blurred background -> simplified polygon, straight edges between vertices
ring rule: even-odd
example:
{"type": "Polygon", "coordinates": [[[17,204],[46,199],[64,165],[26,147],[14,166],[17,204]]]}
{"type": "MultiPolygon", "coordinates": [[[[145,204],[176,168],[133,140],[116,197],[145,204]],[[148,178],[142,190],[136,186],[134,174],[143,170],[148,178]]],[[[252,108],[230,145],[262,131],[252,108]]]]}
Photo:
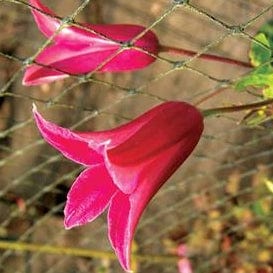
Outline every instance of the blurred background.
{"type": "MultiPolygon", "coordinates": [[[[81,170],[81,166],[67,160],[43,141],[33,123],[31,112],[33,101],[45,118],[63,126],[89,131],[113,128],[132,119],[163,101],[178,100],[196,104],[201,109],[253,102],[257,97],[250,92],[236,92],[229,83],[247,73],[249,69],[230,64],[226,64],[164,53],[149,67],[137,72],[94,74],[85,82],[76,77],[38,86],[26,87],[21,84],[27,58],[31,57],[45,44],[46,40],[36,26],[27,3],[20,0],[0,0],[0,19],[0,254],[0,273],[113,272],[123,272],[114,256],[107,239],[106,214],[86,226],[66,231],[63,225],[63,209],[69,187],[81,170]],[[175,66],[173,62],[188,60],[187,65],[175,66]]],[[[135,272],[150,273],[178,272],[178,260],[186,260],[192,265],[192,272],[213,273],[273,273],[273,225],[272,216],[273,194],[266,185],[265,181],[271,181],[273,168],[273,133],[271,120],[255,126],[246,123],[244,117],[251,112],[234,113],[205,118],[205,130],[200,142],[194,152],[187,161],[168,181],[149,204],[138,226],[133,247],[133,265],[135,272]],[[176,254],[179,246],[186,249],[180,256],[176,254]]],[[[68,0],[42,1],[61,17],[76,15],[76,22],[103,23],[121,23],[136,24],[151,28],[158,36],[161,44],[188,49],[201,53],[210,53],[248,62],[248,49],[255,34],[262,25],[273,17],[273,6],[270,0],[191,1],[187,4],[178,5],[178,1],[152,0],[148,1],[104,0],[76,1],[68,0]],[[244,30],[235,26],[247,26],[244,30]]]]}

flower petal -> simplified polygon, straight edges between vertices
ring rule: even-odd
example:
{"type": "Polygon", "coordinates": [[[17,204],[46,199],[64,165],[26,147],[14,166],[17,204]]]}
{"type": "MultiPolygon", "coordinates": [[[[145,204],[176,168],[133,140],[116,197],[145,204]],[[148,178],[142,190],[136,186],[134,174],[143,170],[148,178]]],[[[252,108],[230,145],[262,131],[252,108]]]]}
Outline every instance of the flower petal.
{"type": "MultiPolygon", "coordinates": [[[[39,0],[29,0],[30,4],[38,9],[31,9],[32,14],[39,29],[47,38],[49,38],[54,35],[61,25],[61,21],[59,19],[55,18],[56,14],[51,10],[47,7],[42,4],[39,0]]],[[[64,43],[72,45],[76,45],[81,44],[90,45],[91,40],[92,36],[96,36],[96,35],[88,31],[79,28],[73,27],[64,27],[58,34],[53,37],[54,41],[58,43],[64,43]]]]}
{"type": "Polygon", "coordinates": [[[36,107],[34,105],[33,110],[33,114],[37,125],[40,132],[46,141],[68,158],[78,163],[86,165],[98,164],[103,162],[103,158],[100,154],[90,147],[90,145],[88,141],[74,132],[70,130],[56,125],[45,120],[37,111],[36,107]]]}
{"type": "Polygon", "coordinates": [[[77,49],[77,47],[72,48],[66,45],[60,44],[55,44],[49,46],[42,51],[36,58],[36,62],[41,63],[43,66],[37,64],[33,64],[27,67],[23,79],[23,85],[34,85],[46,83],[51,82],[58,79],[62,79],[69,76],[70,73],[74,75],[87,73],[95,69],[114,52],[110,50],[108,51],[95,51],[95,48],[87,47],[89,48],[81,48],[80,43],[77,49]],[[46,65],[51,67],[45,67],[46,65]]]}
{"type": "MultiPolygon", "coordinates": [[[[199,111],[194,107],[184,102],[169,102],[160,105],[144,115],[147,118],[147,122],[135,132],[132,136],[122,143],[112,149],[107,150],[105,163],[112,177],[115,184],[125,193],[129,194],[134,191],[142,177],[155,175],[149,171],[150,166],[150,162],[155,161],[156,157],[172,147],[176,146],[178,150],[178,157],[168,159],[172,162],[178,161],[182,163],[191,152],[198,142],[203,130],[203,118],[199,111]]],[[[160,165],[162,162],[167,165],[165,158],[155,163],[160,165]]]]}
{"type": "MultiPolygon", "coordinates": [[[[89,31],[82,28],[71,26],[65,27],[56,35],[53,38],[56,43],[66,44],[70,46],[74,45],[78,46],[79,44],[87,46],[96,46],[96,44],[100,44],[100,46],[112,46],[110,47],[116,46],[117,43],[95,33],[96,29],[92,29],[94,26],[87,24],[83,26],[91,30],[89,31]]],[[[33,15],[35,21],[40,31],[48,38],[54,35],[61,25],[61,21],[56,18],[56,14],[51,10],[40,2],[40,0],[29,0],[30,4],[38,9],[31,8],[31,11],[33,15]]],[[[100,27],[98,27],[99,32],[100,27]]]]}
{"type": "Polygon", "coordinates": [[[108,213],[108,235],[110,242],[112,246],[115,251],[120,263],[124,270],[130,271],[130,257],[131,245],[135,227],[132,223],[131,209],[131,205],[129,201],[129,196],[119,192],[113,198],[110,205],[108,213]]]}
{"type": "Polygon", "coordinates": [[[156,61],[153,55],[157,55],[159,48],[159,43],[157,37],[151,30],[145,32],[145,27],[136,25],[121,24],[117,25],[98,25],[84,24],[85,30],[79,27],[71,26],[65,27],[56,34],[56,32],[61,25],[60,20],[52,17],[55,14],[38,0],[29,0],[31,5],[37,9],[32,8],[32,13],[39,29],[48,38],[52,36],[56,44],[46,48],[40,53],[36,59],[37,63],[50,66],[53,68],[48,68],[34,64],[27,67],[23,82],[24,85],[31,85],[47,83],[59,79],[67,77],[66,73],[71,74],[80,74],[92,72],[111,56],[113,58],[98,70],[101,72],[117,72],[141,69],[156,61]],[[133,45],[150,53],[143,52],[134,48],[129,48],[125,49],[114,57],[115,52],[118,52],[123,42],[129,42],[139,35],[140,36],[133,45]],[[142,31],[144,35],[140,35],[142,31]]]}
{"type": "MultiPolygon", "coordinates": [[[[61,44],[55,44],[45,48],[37,57],[35,62],[40,63],[44,66],[33,64],[27,67],[23,79],[23,85],[36,85],[51,82],[58,79],[62,79],[69,76],[69,74],[75,75],[88,73],[94,71],[117,52],[118,48],[107,50],[102,50],[102,48],[88,47],[81,48],[81,45],[73,47],[74,48],[61,44]],[[51,67],[45,67],[46,65],[51,67]]],[[[128,71],[142,68],[152,63],[154,58],[144,53],[131,48],[120,53],[110,60],[101,68],[97,71],[104,72],[110,71],[111,72],[128,71]]]]}
{"type": "MultiPolygon", "coordinates": [[[[169,103],[164,103],[157,106],[153,108],[136,118],[130,122],[124,124],[112,129],[103,131],[95,132],[92,133],[95,135],[99,142],[106,142],[104,141],[111,139],[110,144],[107,149],[112,149],[117,147],[132,137],[147,124],[157,117],[156,116],[160,114],[162,109],[168,107],[175,106],[175,102],[167,102],[169,103]]],[[[86,133],[81,131],[80,135],[87,139],[90,137],[88,132],[86,133]]],[[[92,137],[93,139],[93,134],[92,137]]]]}
{"type": "Polygon", "coordinates": [[[144,26],[129,24],[95,24],[97,25],[89,24],[83,24],[83,26],[89,29],[98,33],[97,37],[100,37],[99,33],[100,34],[105,37],[105,40],[109,40],[117,42],[119,45],[123,42],[129,42],[136,37],[140,36],[133,45],[144,49],[151,53],[157,54],[159,47],[159,42],[157,37],[152,30],[145,31],[147,30],[144,26]],[[141,33],[146,33],[142,36],[141,33]]]}
{"type": "MultiPolygon", "coordinates": [[[[138,39],[134,44],[134,45],[143,49],[153,54],[158,54],[159,43],[156,35],[150,30],[145,32],[145,27],[137,25],[125,24],[103,24],[99,25],[83,24],[83,28],[71,26],[63,28],[54,38],[54,41],[62,44],[75,45],[82,44],[92,47],[96,47],[112,49],[120,45],[120,42],[128,42],[143,32],[146,33],[138,39]]],[[[44,12],[44,14],[35,9],[31,10],[39,30],[48,38],[54,34],[60,26],[60,20],[52,17],[56,15],[49,8],[45,6],[38,0],[29,0],[31,5],[44,12]]]]}
{"type": "Polygon", "coordinates": [[[39,0],[28,0],[31,5],[44,12],[45,13],[42,13],[37,10],[32,8],[31,10],[37,25],[40,31],[48,38],[52,36],[60,26],[60,22],[59,20],[52,17],[50,16],[55,16],[54,12],[53,12],[48,8],[42,4],[39,0]],[[45,15],[48,14],[50,15],[45,15]]]}
{"type": "Polygon", "coordinates": [[[68,194],[67,199],[66,205],[64,210],[65,218],[64,222],[67,229],[77,226],[85,224],[92,221],[104,211],[107,207],[111,199],[114,195],[116,193],[117,189],[103,164],[99,164],[101,165],[96,165],[83,171],[73,184],[68,194]]]}
{"type": "MultiPolygon", "coordinates": [[[[170,148],[165,150],[146,165],[145,173],[138,177],[138,185],[132,194],[125,194],[121,192],[114,196],[111,202],[108,214],[109,234],[109,239],[123,268],[126,270],[130,270],[130,254],[132,241],[136,227],[141,216],[148,203],[158,190],[171,175],[182,163],[188,156],[196,144],[192,145],[190,142],[180,141],[170,148]]],[[[128,169],[128,173],[132,170],[128,169]]],[[[131,183],[131,180],[126,182],[131,183]]]]}

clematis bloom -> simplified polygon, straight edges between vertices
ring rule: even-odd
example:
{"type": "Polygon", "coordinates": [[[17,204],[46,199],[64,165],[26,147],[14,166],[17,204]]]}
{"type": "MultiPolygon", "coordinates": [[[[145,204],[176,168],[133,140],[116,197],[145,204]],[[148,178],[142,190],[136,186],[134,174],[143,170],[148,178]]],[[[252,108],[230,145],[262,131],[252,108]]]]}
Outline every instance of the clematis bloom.
{"type": "Polygon", "coordinates": [[[108,234],[110,242],[124,270],[130,270],[130,253],[132,240],[139,218],[150,200],[165,182],[186,159],[199,141],[203,128],[203,117],[196,108],[184,102],[167,102],[155,107],[134,120],[126,124],[111,130],[96,132],[78,132],[63,128],[46,120],[37,112],[35,106],[33,110],[35,120],[39,130],[45,140],[69,159],[87,167],[75,180],[68,194],[64,211],[65,217],[64,224],[67,229],[82,225],[92,221],[108,208],[108,234]]]}
{"type": "Polygon", "coordinates": [[[157,55],[159,46],[158,40],[155,34],[150,30],[140,37],[134,42],[133,46],[144,50],[145,52],[132,47],[125,48],[119,54],[115,55],[124,44],[128,44],[133,39],[144,31],[145,27],[137,25],[121,24],[114,25],[114,24],[95,25],[87,24],[82,25],[85,29],[73,26],[64,27],[59,33],[56,32],[61,25],[61,20],[51,17],[56,15],[38,0],[29,0],[30,4],[37,9],[32,8],[31,10],[39,30],[48,38],[53,37],[53,43],[41,51],[35,60],[38,64],[32,64],[26,68],[23,80],[23,85],[36,85],[50,82],[68,77],[67,73],[75,75],[88,73],[97,69],[102,63],[107,62],[97,70],[103,72],[110,72],[131,71],[143,68],[152,63],[156,59],[151,55],[157,55]]]}

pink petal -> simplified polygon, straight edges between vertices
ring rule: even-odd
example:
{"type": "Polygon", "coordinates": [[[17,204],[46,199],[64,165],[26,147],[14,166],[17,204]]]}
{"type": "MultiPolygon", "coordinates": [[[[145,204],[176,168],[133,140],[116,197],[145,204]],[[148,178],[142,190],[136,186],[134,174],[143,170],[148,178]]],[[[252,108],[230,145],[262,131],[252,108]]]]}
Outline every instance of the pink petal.
{"type": "MultiPolygon", "coordinates": [[[[193,147],[188,148],[186,147],[189,142],[185,143],[180,141],[170,148],[158,155],[146,165],[145,173],[138,177],[138,185],[132,194],[126,194],[119,192],[112,200],[109,209],[108,217],[109,229],[109,233],[108,233],[111,244],[114,249],[122,267],[126,270],[130,270],[130,258],[131,246],[136,227],[143,212],[151,199],[159,189],[170,176],[182,163],[186,159],[190,152],[189,149],[193,149],[193,147]]],[[[130,179],[126,183],[131,184],[130,179]]],[[[132,171],[129,167],[128,172],[132,171]]]]}
{"type": "Polygon", "coordinates": [[[111,199],[114,195],[117,189],[108,173],[103,164],[99,164],[101,165],[96,165],[83,171],[73,184],[68,194],[67,198],[67,202],[64,211],[65,217],[64,224],[67,229],[77,226],[85,224],[92,221],[104,211],[107,207],[111,199]]]}
{"type": "MultiPolygon", "coordinates": [[[[108,47],[116,46],[116,43],[97,34],[96,34],[92,28],[92,25],[86,24],[85,27],[90,29],[90,31],[84,30],[83,28],[79,28],[72,26],[63,28],[58,34],[54,36],[54,42],[59,43],[66,44],[70,46],[77,45],[81,44],[87,46],[96,46],[96,44],[100,44],[100,46],[104,46],[108,47]]],[[[32,14],[39,29],[47,38],[49,38],[54,35],[61,25],[61,21],[53,17],[57,15],[51,10],[45,6],[38,0],[29,0],[30,4],[39,10],[31,9],[32,14]]]]}
{"type": "Polygon", "coordinates": [[[103,162],[103,157],[93,149],[90,148],[90,144],[87,140],[80,136],[76,133],[68,129],[63,128],[47,121],[38,113],[36,108],[34,105],[33,110],[33,114],[38,128],[44,139],[55,148],[60,151],[63,155],[72,160],[78,163],[86,165],[98,164],[103,162]]]}
{"type": "Polygon", "coordinates": [[[140,37],[135,41],[134,46],[143,49],[148,52],[152,54],[157,55],[159,50],[159,42],[157,37],[154,32],[150,30],[146,32],[146,28],[142,26],[138,25],[126,24],[113,24],[97,25],[85,24],[83,25],[89,28],[89,29],[101,34],[106,37],[106,39],[115,41],[119,43],[122,42],[129,42],[136,37],[140,35],[140,37]],[[144,36],[141,34],[145,32],[144,36]]]}
{"type": "MultiPolygon", "coordinates": [[[[137,25],[123,24],[107,24],[101,25],[83,24],[84,27],[90,30],[90,31],[74,26],[64,28],[54,39],[55,42],[59,42],[65,44],[75,45],[82,44],[94,47],[107,47],[111,49],[118,46],[120,42],[128,42],[140,34],[145,31],[145,27],[137,25]]],[[[48,38],[54,34],[60,26],[60,20],[54,18],[50,16],[46,15],[47,14],[55,16],[54,12],[45,6],[38,0],[29,0],[31,5],[44,12],[44,14],[35,9],[31,10],[39,30],[48,38]]],[[[159,43],[155,34],[150,30],[138,39],[134,45],[144,49],[153,54],[158,54],[159,43]]]]}
{"type": "MultiPolygon", "coordinates": [[[[107,150],[107,156],[105,162],[114,182],[123,192],[128,194],[133,192],[136,188],[139,182],[145,177],[154,177],[159,170],[155,168],[154,173],[150,170],[150,161],[161,166],[169,171],[170,175],[174,172],[173,167],[167,168],[168,164],[178,167],[188,156],[192,151],[198,142],[203,130],[203,118],[199,111],[194,107],[186,103],[180,102],[168,102],[156,107],[151,111],[143,115],[147,120],[132,136],[122,143],[112,149],[107,150]],[[155,158],[175,146],[177,148],[174,157],[169,159],[170,163],[163,158],[155,162],[155,158]]],[[[136,122],[136,126],[140,125],[137,119],[131,123],[136,122]]]]}
{"type": "Polygon", "coordinates": [[[109,239],[117,255],[122,266],[126,270],[130,270],[130,253],[133,236],[138,222],[144,210],[151,199],[159,189],[173,173],[186,159],[190,154],[198,142],[203,129],[203,120],[201,115],[194,107],[182,102],[177,103],[172,102],[163,104],[146,114],[149,122],[145,124],[129,139],[122,144],[112,150],[108,151],[109,159],[107,163],[107,167],[111,176],[114,181],[123,192],[131,190],[131,194],[118,193],[112,200],[110,205],[108,217],[109,227],[109,239]],[[158,114],[149,119],[149,115],[156,113],[158,114]],[[139,150],[134,149],[137,146],[139,150]],[[151,137],[154,141],[150,141],[151,137]]]}
{"type": "MultiPolygon", "coordinates": [[[[53,69],[34,64],[27,67],[23,82],[24,85],[33,85],[46,83],[67,77],[66,73],[71,74],[79,74],[88,73],[95,70],[101,64],[116,52],[120,47],[122,42],[129,42],[138,35],[145,31],[145,27],[136,25],[130,25],[126,24],[122,25],[97,25],[85,24],[84,26],[91,31],[82,29],[79,27],[70,26],[63,29],[54,36],[55,45],[50,46],[42,51],[37,58],[36,61],[41,64],[51,66],[53,69]]],[[[112,59],[97,71],[104,72],[117,72],[141,69],[155,61],[155,57],[149,54],[157,55],[159,48],[159,43],[155,34],[149,30],[134,43],[134,45],[150,53],[148,54],[132,48],[126,49],[112,59]]],[[[57,31],[60,26],[60,20],[45,14],[55,15],[52,11],[46,7],[38,0],[29,0],[31,5],[44,12],[43,13],[33,8],[32,13],[39,29],[45,36],[49,38],[57,31]]]]}
{"type": "MultiPolygon", "coordinates": [[[[102,48],[89,47],[81,48],[81,44],[77,47],[72,48],[62,44],[55,44],[46,48],[40,53],[36,59],[36,62],[53,67],[49,68],[35,64],[28,66],[24,75],[23,80],[23,85],[33,85],[46,83],[69,76],[60,71],[75,75],[88,73],[95,70],[110,57],[117,52],[118,48],[114,50],[102,50],[102,48]]],[[[100,69],[97,71],[105,72],[109,71],[114,72],[136,70],[145,67],[153,61],[152,57],[139,51],[132,49],[123,51],[108,62],[100,69]]]]}
{"type": "MultiPolygon", "coordinates": [[[[61,21],[58,19],[54,19],[56,18],[52,17],[57,15],[47,7],[42,4],[39,0],[29,0],[30,4],[39,10],[31,9],[32,14],[39,29],[47,38],[49,38],[54,35],[61,25],[61,21]],[[41,12],[37,10],[43,11],[41,12]]],[[[66,43],[71,45],[76,44],[81,44],[90,45],[91,38],[96,35],[86,31],[78,28],[72,27],[66,27],[60,31],[54,38],[54,42],[66,43]]]]}
{"type": "Polygon", "coordinates": [[[37,62],[46,65],[53,67],[49,68],[35,64],[31,65],[27,67],[23,79],[23,85],[34,85],[46,83],[51,82],[58,79],[61,79],[70,76],[60,71],[63,71],[69,74],[84,74],[96,69],[96,68],[114,52],[110,50],[108,51],[100,51],[94,52],[95,48],[87,47],[89,48],[81,48],[81,45],[75,48],[72,48],[62,44],[55,44],[46,48],[40,53],[36,59],[37,62]]]}
{"type": "MultiPolygon", "coordinates": [[[[95,33],[92,29],[92,25],[86,25],[85,27],[90,29],[90,31],[84,30],[83,28],[79,28],[72,26],[64,28],[55,35],[53,39],[57,43],[67,44],[69,46],[74,46],[72,45],[78,46],[79,44],[87,46],[96,46],[96,44],[100,44],[102,46],[116,46],[116,43],[104,38],[95,33]]],[[[56,19],[52,16],[56,16],[54,12],[47,7],[42,4],[39,0],[29,0],[31,5],[37,8],[39,10],[31,9],[32,14],[39,29],[47,38],[49,38],[54,35],[61,25],[61,21],[58,19],[56,19]]]]}
{"type": "Polygon", "coordinates": [[[157,115],[159,115],[164,108],[170,107],[175,105],[175,102],[167,102],[169,103],[164,103],[157,106],[151,109],[140,116],[136,118],[132,121],[124,124],[112,129],[98,132],[92,132],[91,137],[88,132],[81,132],[80,135],[87,139],[93,139],[94,135],[99,142],[104,142],[109,139],[111,140],[110,144],[108,148],[111,149],[116,147],[125,142],[129,139],[145,126],[148,123],[155,119],[157,115]]]}
{"type": "Polygon", "coordinates": [[[135,226],[132,222],[131,209],[131,205],[129,201],[129,196],[122,193],[118,193],[118,194],[114,196],[111,202],[108,213],[108,236],[111,244],[115,251],[121,265],[125,271],[130,271],[130,257],[131,245],[134,232],[135,226]]]}
{"type": "Polygon", "coordinates": [[[38,0],[28,0],[31,5],[44,12],[43,14],[35,9],[31,9],[33,15],[37,25],[42,33],[48,38],[52,36],[60,26],[60,22],[58,19],[54,19],[53,17],[46,15],[47,14],[54,16],[56,16],[55,15],[50,9],[45,6],[38,0]]]}

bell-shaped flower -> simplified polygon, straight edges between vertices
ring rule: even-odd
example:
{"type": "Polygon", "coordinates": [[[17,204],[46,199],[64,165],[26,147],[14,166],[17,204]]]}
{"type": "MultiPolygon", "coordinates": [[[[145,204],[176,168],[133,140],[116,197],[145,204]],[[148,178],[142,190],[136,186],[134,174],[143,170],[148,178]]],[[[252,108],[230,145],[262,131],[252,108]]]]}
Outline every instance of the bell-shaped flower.
{"type": "Polygon", "coordinates": [[[61,20],[57,19],[52,11],[45,6],[38,0],[28,0],[33,7],[31,10],[37,25],[41,32],[48,38],[53,37],[53,43],[41,51],[35,60],[37,62],[27,66],[23,79],[23,85],[36,85],[50,82],[67,77],[71,74],[76,75],[88,73],[93,71],[104,72],[109,72],[132,71],[146,67],[154,61],[159,47],[158,40],[155,34],[149,30],[145,33],[145,27],[137,25],[119,24],[105,24],[98,25],[82,24],[82,27],[70,26],[66,26],[57,32],[61,25],[61,20]],[[136,41],[130,46],[131,41],[137,37],[136,41]]]}
{"type": "Polygon", "coordinates": [[[71,160],[86,166],[85,170],[76,178],[68,194],[64,212],[65,216],[64,224],[66,228],[70,228],[91,222],[104,211],[108,208],[108,233],[110,242],[116,253],[122,267],[126,270],[130,270],[130,250],[133,237],[139,218],[150,200],[159,189],[192,152],[199,140],[203,129],[203,118],[200,112],[194,107],[184,102],[167,102],[155,107],[134,120],[126,124],[111,130],[96,132],[78,132],[63,128],[46,120],[37,112],[35,106],[33,110],[35,121],[44,139],[66,157],[71,160]]]}

